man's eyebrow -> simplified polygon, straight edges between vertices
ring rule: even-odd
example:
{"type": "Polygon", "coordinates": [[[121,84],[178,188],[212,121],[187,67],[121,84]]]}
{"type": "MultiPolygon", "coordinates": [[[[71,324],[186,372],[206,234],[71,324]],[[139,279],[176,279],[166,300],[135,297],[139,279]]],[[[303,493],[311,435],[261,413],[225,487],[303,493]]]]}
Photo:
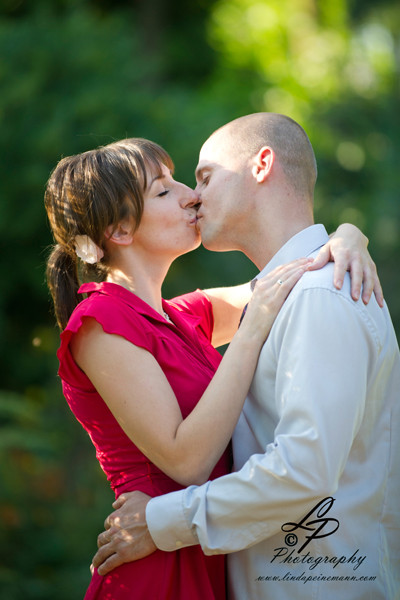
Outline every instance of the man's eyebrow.
{"type": "Polygon", "coordinates": [[[195,173],[196,180],[199,179],[201,179],[201,177],[203,174],[203,172],[210,169],[210,165],[203,165],[203,166],[196,168],[195,173]]]}

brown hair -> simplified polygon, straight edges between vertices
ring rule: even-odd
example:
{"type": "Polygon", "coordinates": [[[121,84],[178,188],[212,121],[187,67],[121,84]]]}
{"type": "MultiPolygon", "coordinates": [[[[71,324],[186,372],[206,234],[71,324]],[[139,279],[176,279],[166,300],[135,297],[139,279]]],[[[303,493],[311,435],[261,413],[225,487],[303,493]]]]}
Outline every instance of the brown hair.
{"type": "Polygon", "coordinates": [[[129,138],[77,155],[64,158],[60,161],[50,176],[45,193],[45,207],[56,243],[53,248],[47,263],[47,281],[53,299],[56,318],[60,328],[64,329],[72,312],[79,301],[78,290],[82,280],[104,280],[107,272],[107,253],[104,243],[106,227],[117,226],[121,220],[132,217],[135,224],[135,230],[139,226],[143,211],[143,193],[148,186],[147,175],[148,170],[160,176],[162,163],[173,172],[174,166],[172,160],[165,150],[153,142],[140,138],[129,138]],[[75,249],[75,239],[76,235],[88,235],[104,252],[104,259],[93,265],[78,261],[75,249]]]}

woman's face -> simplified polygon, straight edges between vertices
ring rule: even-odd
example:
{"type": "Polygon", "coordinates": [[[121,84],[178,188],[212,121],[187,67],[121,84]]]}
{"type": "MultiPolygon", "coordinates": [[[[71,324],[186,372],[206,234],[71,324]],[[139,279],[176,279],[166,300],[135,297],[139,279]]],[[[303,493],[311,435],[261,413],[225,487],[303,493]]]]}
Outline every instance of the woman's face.
{"type": "Polygon", "coordinates": [[[173,258],[197,248],[200,244],[200,236],[196,227],[196,206],[198,202],[198,196],[192,189],[181,183],[174,180],[168,168],[163,164],[161,175],[156,175],[149,170],[147,173],[148,183],[147,189],[144,193],[144,207],[141,222],[133,237],[133,244],[136,249],[142,248],[147,252],[156,255],[163,255],[173,258]]]}

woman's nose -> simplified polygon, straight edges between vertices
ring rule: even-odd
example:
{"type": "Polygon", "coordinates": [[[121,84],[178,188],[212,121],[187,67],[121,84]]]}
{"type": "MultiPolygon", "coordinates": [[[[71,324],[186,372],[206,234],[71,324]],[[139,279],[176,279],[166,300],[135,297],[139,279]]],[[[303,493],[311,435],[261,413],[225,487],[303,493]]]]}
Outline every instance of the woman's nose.
{"type": "Polygon", "coordinates": [[[182,196],[181,206],[186,209],[188,208],[195,207],[199,204],[200,200],[198,195],[196,191],[192,189],[187,186],[185,186],[186,189],[184,194],[182,196]]]}

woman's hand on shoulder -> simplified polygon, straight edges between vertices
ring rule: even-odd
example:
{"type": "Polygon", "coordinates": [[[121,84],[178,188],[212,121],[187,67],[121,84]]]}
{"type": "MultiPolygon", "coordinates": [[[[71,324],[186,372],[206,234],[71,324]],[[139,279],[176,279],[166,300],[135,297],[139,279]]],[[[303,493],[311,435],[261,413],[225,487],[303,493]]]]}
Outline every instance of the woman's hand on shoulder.
{"type": "Polygon", "coordinates": [[[312,259],[302,258],[293,261],[285,265],[278,267],[263,277],[257,280],[252,297],[249,303],[241,325],[244,331],[256,339],[263,341],[267,338],[274,321],[287,297],[294,286],[308,269],[312,259]]]}
{"type": "Polygon", "coordinates": [[[376,268],[367,248],[369,240],[358,228],[350,224],[342,224],[321,249],[311,266],[308,270],[317,270],[324,266],[330,261],[334,261],[334,286],[341,289],[346,271],[350,271],[351,281],[351,292],[353,300],[358,300],[362,289],[362,300],[367,305],[374,291],[379,306],[383,307],[383,294],[376,268]]]}

